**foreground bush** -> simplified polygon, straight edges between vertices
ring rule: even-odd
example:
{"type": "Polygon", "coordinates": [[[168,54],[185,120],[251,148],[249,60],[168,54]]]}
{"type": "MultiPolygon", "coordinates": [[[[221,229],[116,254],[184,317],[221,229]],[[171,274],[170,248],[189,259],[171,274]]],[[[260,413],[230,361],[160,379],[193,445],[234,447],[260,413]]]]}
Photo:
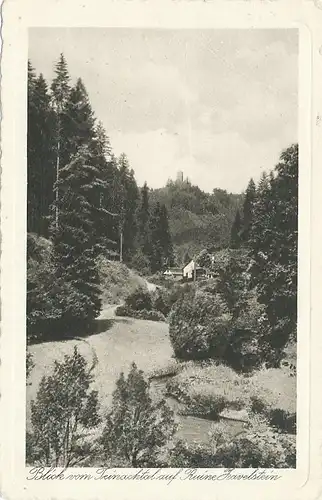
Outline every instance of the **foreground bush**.
{"type": "Polygon", "coordinates": [[[89,391],[92,378],[84,357],[80,355],[75,346],[73,355],[64,357],[64,361],[60,363],[55,361],[53,375],[42,377],[36,399],[31,404],[31,419],[32,431],[27,436],[27,463],[31,465],[66,467],[78,465],[88,459],[95,451],[91,440],[86,439],[88,432],[96,427],[99,423],[98,408],[98,391],[89,391]]]}
{"type": "Polygon", "coordinates": [[[160,450],[173,436],[177,428],[172,410],[166,404],[164,399],[154,404],[149,394],[149,384],[145,379],[142,371],[138,370],[134,362],[127,378],[122,373],[117,382],[113,396],[112,411],[107,415],[105,426],[101,440],[104,461],[114,466],[120,463],[128,466],[137,467],[146,462],[151,463],[152,458],[158,454],[160,450]]]}

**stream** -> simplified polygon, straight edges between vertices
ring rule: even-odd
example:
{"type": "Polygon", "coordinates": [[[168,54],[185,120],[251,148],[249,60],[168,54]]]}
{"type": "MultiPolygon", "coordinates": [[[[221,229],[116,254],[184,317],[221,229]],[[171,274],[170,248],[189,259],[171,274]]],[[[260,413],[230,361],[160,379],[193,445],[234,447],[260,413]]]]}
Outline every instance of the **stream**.
{"type": "MultiPolygon", "coordinates": [[[[181,415],[180,412],[184,407],[183,403],[178,402],[175,398],[165,395],[166,391],[166,384],[171,376],[167,375],[162,377],[156,377],[151,379],[151,390],[157,398],[164,397],[168,405],[174,412],[179,420],[179,428],[177,432],[177,437],[185,440],[189,442],[196,442],[200,444],[209,443],[209,433],[215,421],[205,418],[186,415],[181,415]]],[[[230,433],[232,437],[237,435],[244,431],[244,422],[242,421],[225,417],[220,417],[219,421],[227,425],[227,429],[230,433]]]]}

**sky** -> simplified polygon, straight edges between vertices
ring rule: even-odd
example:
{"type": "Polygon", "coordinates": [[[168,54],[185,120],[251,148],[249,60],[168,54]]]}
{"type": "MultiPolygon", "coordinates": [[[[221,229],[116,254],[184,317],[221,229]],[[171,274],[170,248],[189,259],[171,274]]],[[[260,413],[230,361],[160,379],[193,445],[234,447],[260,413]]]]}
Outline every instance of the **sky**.
{"type": "Polygon", "coordinates": [[[232,192],[243,192],[251,176],[257,181],[262,172],[271,170],[278,161],[281,151],[298,140],[297,121],[298,95],[298,33],[296,29],[191,30],[92,28],[31,28],[29,32],[29,57],[37,73],[42,73],[50,84],[54,74],[54,66],[63,51],[73,83],[80,76],[86,86],[96,118],[103,122],[115,154],[126,153],[139,185],[146,181],[151,188],[162,187],[169,178],[175,179],[178,170],[205,191],[210,192],[216,187],[232,192]]]}

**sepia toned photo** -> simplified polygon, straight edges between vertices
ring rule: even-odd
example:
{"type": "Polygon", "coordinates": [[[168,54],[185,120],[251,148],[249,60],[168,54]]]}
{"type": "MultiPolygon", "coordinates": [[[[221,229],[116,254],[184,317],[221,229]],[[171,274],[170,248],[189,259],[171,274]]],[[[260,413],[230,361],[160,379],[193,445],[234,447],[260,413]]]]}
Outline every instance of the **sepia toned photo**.
{"type": "Polygon", "coordinates": [[[216,468],[296,468],[296,424],[298,197],[298,68],[299,46],[298,29],[203,29],[30,28],[28,33],[27,188],[27,336],[26,465],[51,467],[216,468]]]}

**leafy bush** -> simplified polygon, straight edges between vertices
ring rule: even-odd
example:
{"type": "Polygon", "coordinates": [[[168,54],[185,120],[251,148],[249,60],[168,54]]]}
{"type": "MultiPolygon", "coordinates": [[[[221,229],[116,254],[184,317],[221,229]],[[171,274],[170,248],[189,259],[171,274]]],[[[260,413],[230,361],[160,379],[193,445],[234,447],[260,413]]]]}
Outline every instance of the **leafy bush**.
{"type": "Polygon", "coordinates": [[[29,378],[32,370],[34,367],[33,357],[31,353],[27,350],[26,357],[26,380],[28,381],[29,378]]]}
{"type": "Polygon", "coordinates": [[[184,442],[183,440],[178,440],[173,448],[169,452],[166,460],[167,460],[165,467],[174,468],[214,468],[218,467],[217,458],[210,447],[205,445],[184,442]]]}
{"type": "Polygon", "coordinates": [[[86,439],[88,432],[99,424],[98,407],[98,393],[89,389],[92,381],[92,377],[83,356],[79,355],[76,346],[72,356],[65,355],[63,363],[55,362],[53,374],[42,378],[37,395],[36,400],[31,402],[31,416],[32,432],[27,434],[27,462],[32,465],[63,467],[73,466],[82,462],[92,455],[95,450],[90,439],[86,439]]]}
{"type": "Polygon", "coordinates": [[[176,302],[169,316],[169,328],[170,338],[175,355],[180,359],[205,359],[209,358],[218,359],[223,359],[230,337],[229,332],[231,317],[224,302],[219,295],[213,296],[198,290],[196,291],[192,290],[176,302]]]}
{"type": "Polygon", "coordinates": [[[154,321],[166,321],[166,319],[164,315],[159,311],[154,309],[150,310],[142,309],[144,310],[138,311],[137,310],[136,315],[135,317],[139,319],[154,321]]]}
{"type": "Polygon", "coordinates": [[[129,317],[134,317],[135,311],[124,305],[120,305],[122,306],[118,306],[115,310],[115,314],[116,316],[129,317]]]}
{"type": "Polygon", "coordinates": [[[136,467],[148,460],[159,452],[162,447],[171,439],[177,428],[172,410],[166,404],[164,399],[154,404],[149,394],[149,383],[145,380],[143,372],[133,363],[129,374],[126,379],[122,372],[116,384],[113,396],[112,410],[107,416],[104,430],[102,435],[101,442],[104,458],[114,466],[120,459],[128,466],[136,467]]]}
{"type": "Polygon", "coordinates": [[[144,310],[148,310],[148,311],[152,309],[152,303],[151,294],[147,291],[142,288],[143,287],[138,287],[134,292],[127,296],[125,300],[125,305],[129,308],[136,311],[144,310]]]}
{"type": "Polygon", "coordinates": [[[182,297],[186,294],[190,292],[190,286],[186,284],[185,285],[173,284],[171,288],[165,289],[167,288],[157,288],[152,294],[153,308],[161,312],[164,316],[168,316],[174,304],[182,297]]]}
{"type": "Polygon", "coordinates": [[[150,267],[150,261],[147,256],[143,254],[142,250],[138,250],[131,259],[131,267],[132,267],[140,274],[145,276],[149,275],[151,270],[150,267]]]}

